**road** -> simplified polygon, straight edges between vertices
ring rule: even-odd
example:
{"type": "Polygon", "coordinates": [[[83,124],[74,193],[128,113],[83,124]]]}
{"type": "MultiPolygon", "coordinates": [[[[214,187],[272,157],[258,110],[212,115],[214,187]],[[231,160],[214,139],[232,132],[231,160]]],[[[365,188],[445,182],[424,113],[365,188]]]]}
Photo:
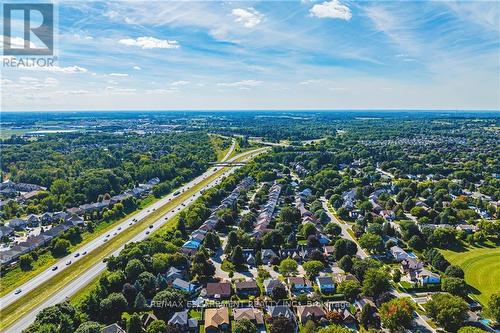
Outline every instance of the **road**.
{"type": "MultiPolygon", "coordinates": [[[[37,287],[48,279],[64,270],[68,267],[67,263],[71,261],[71,266],[84,257],[83,253],[89,254],[105,242],[111,239],[119,233],[125,230],[136,222],[141,220],[172,200],[176,196],[172,193],[158,200],[158,201],[131,216],[131,217],[116,225],[113,229],[76,249],[74,252],[64,257],[59,260],[49,268],[37,275],[24,284],[15,289],[17,290],[21,289],[21,293],[16,294],[12,292],[0,298],[0,310],[14,302],[30,291],[37,287]],[[74,256],[78,253],[78,257],[74,256]]],[[[211,168],[201,175],[179,188],[177,191],[183,192],[196,185],[217,171],[215,168],[211,168]]],[[[234,140],[232,146],[222,161],[226,161],[236,146],[234,140]]]]}
{"type": "Polygon", "coordinates": [[[321,199],[323,207],[330,219],[341,227],[341,237],[352,241],[357,244],[357,256],[363,259],[369,257],[367,253],[363,250],[355,239],[350,235],[348,231],[350,227],[349,226],[348,224],[340,222],[335,215],[333,215],[328,206],[326,198],[322,197],[321,199]]]}
{"type": "MultiPolygon", "coordinates": [[[[27,327],[34,321],[36,314],[44,308],[58,303],[70,297],[86,285],[102,272],[106,266],[103,262],[99,262],[77,277],[68,284],[63,287],[55,294],[44,302],[39,305],[3,332],[20,332],[27,327]]],[[[152,232],[158,229],[167,222],[167,220],[173,216],[200,196],[202,190],[219,184],[222,179],[238,168],[231,168],[213,180],[207,185],[198,191],[171,210],[157,219],[152,228],[146,228],[126,242],[136,242],[145,239],[152,232]]],[[[115,232],[121,232],[132,223],[134,219],[140,220],[136,216],[143,218],[153,211],[172,200],[173,195],[169,195],[164,198],[131,217],[119,225],[110,232],[111,236],[115,232]],[[140,215],[145,210],[148,214],[140,215]],[[121,231],[117,229],[121,227],[121,231]]],[[[64,259],[60,261],[63,267],[56,271],[48,270],[52,275],[47,276],[43,273],[31,280],[21,287],[33,288],[47,279],[64,270],[66,261],[64,259]],[[37,282],[32,283],[33,279],[37,282]]],[[[212,168],[202,175],[180,188],[181,192],[190,188],[199,183],[216,172],[218,168],[212,168]]],[[[104,243],[105,235],[92,242],[93,247],[89,247],[88,255],[100,245],[104,243]]],[[[242,155],[247,154],[246,159],[250,159],[256,154],[265,151],[265,149],[260,149],[252,153],[248,152],[235,156],[229,160],[234,161],[242,155]]],[[[117,255],[124,248],[124,244],[112,254],[117,255]]],[[[24,291],[13,300],[16,300],[28,291],[24,291]]],[[[2,300],[2,309],[6,306],[2,300]]],[[[77,262],[79,258],[71,258],[77,262]]],[[[85,251],[82,247],[81,251],[85,251]]],[[[91,244],[89,243],[85,248],[91,244]]]]}

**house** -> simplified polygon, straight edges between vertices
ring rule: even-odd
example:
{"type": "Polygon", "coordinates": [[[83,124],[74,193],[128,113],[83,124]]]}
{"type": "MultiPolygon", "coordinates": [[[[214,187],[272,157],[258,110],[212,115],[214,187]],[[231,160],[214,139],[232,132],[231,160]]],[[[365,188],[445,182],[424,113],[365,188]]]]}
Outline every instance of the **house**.
{"type": "Polygon", "coordinates": [[[194,284],[189,283],[189,282],[179,278],[176,278],[172,283],[172,287],[176,289],[181,290],[187,293],[191,293],[191,292],[195,291],[196,288],[194,284]]]}
{"type": "Polygon", "coordinates": [[[8,237],[14,234],[14,229],[12,227],[6,226],[0,226],[0,238],[3,237],[8,237]]]}
{"type": "Polygon", "coordinates": [[[312,291],[312,283],[307,278],[303,277],[289,277],[287,280],[288,285],[290,286],[290,290],[293,292],[298,292],[303,293],[312,291]]]}
{"type": "Polygon", "coordinates": [[[261,311],[257,309],[248,307],[250,308],[234,308],[233,311],[233,317],[235,321],[238,321],[244,319],[254,322],[257,326],[262,325],[264,325],[264,319],[263,315],[261,311]]]}
{"type": "Polygon", "coordinates": [[[140,316],[142,327],[146,328],[154,321],[158,319],[154,314],[150,313],[145,313],[140,316]]]}
{"type": "Polygon", "coordinates": [[[334,250],[334,246],[327,245],[323,247],[323,249],[324,255],[328,257],[333,256],[335,251],[334,250]]]}
{"type": "Polygon", "coordinates": [[[22,229],[28,224],[27,221],[19,218],[14,218],[8,222],[9,227],[13,228],[14,229],[18,229],[16,230],[22,229]]]}
{"type": "Polygon", "coordinates": [[[299,196],[303,198],[307,198],[311,196],[312,194],[312,190],[308,188],[305,189],[299,193],[299,196]]]}
{"type": "Polygon", "coordinates": [[[385,220],[390,221],[394,221],[396,217],[394,211],[390,210],[382,210],[380,213],[380,214],[385,220]]]}
{"type": "Polygon", "coordinates": [[[206,333],[213,333],[225,331],[229,329],[230,322],[229,319],[229,311],[227,307],[222,307],[220,308],[209,308],[205,310],[205,314],[204,325],[206,333]]]}
{"type": "Polygon", "coordinates": [[[397,246],[392,246],[389,251],[390,251],[391,254],[397,262],[401,262],[406,259],[410,257],[409,256],[407,252],[401,248],[397,246]]]}
{"type": "Polygon", "coordinates": [[[266,309],[270,317],[274,318],[279,317],[284,317],[292,320],[292,322],[296,324],[295,316],[289,306],[285,305],[278,305],[274,306],[268,306],[267,309],[266,309]]]}
{"type": "Polygon", "coordinates": [[[302,259],[300,255],[300,250],[298,249],[283,249],[279,251],[280,258],[282,259],[291,258],[297,261],[299,261],[302,259]]]}
{"type": "Polygon", "coordinates": [[[39,217],[33,214],[31,214],[26,218],[26,222],[31,226],[38,226],[40,222],[40,221],[39,217]]]}
{"type": "Polygon", "coordinates": [[[247,281],[237,282],[235,284],[235,288],[236,294],[243,296],[256,295],[260,294],[259,293],[259,289],[256,282],[257,281],[251,280],[247,281]]]}
{"type": "Polygon", "coordinates": [[[434,284],[438,284],[441,282],[440,277],[439,275],[428,270],[424,268],[422,268],[417,272],[416,277],[418,282],[422,285],[434,284]]]}
{"type": "Polygon", "coordinates": [[[221,282],[217,283],[207,283],[206,291],[206,295],[208,298],[221,299],[228,299],[231,295],[231,284],[228,282],[221,282]]]}
{"type": "Polygon", "coordinates": [[[274,288],[277,287],[283,287],[284,289],[284,286],[281,281],[280,281],[277,279],[265,279],[263,282],[264,289],[266,294],[269,295],[271,295],[274,288]]]}
{"type": "Polygon", "coordinates": [[[189,319],[188,314],[189,310],[183,310],[185,311],[175,312],[168,322],[169,325],[175,326],[182,332],[198,332],[198,320],[193,318],[189,319]]]}
{"type": "Polygon", "coordinates": [[[170,267],[166,274],[166,279],[167,283],[171,283],[176,279],[183,279],[184,277],[184,276],[183,272],[175,267],[171,266],[173,267],[170,267]]]}
{"type": "Polygon", "coordinates": [[[320,276],[316,277],[316,282],[319,288],[322,293],[333,293],[335,290],[335,285],[332,277],[328,276],[320,276]]]}
{"type": "Polygon", "coordinates": [[[456,228],[457,230],[461,230],[468,234],[471,234],[477,232],[479,229],[480,228],[475,225],[467,224],[460,224],[456,226],[456,228]]]}
{"type": "Polygon", "coordinates": [[[248,265],[253,266],[255,266],[256,262],[256,259],[254,255],[254,249],[243,249],[243,256],[244,256],[246,261],[248,265]]]}
{"type": "Polygon", "coordinates": [[[119,325],[115,323],[110,325],[109,325],[105,327],[101,330],[101,333],[126,333],[126,331],[119,326],[119,325]]]}
{"type": "Polygon", "coordinates": [[[40,217],[40,220],[42,224],[46,224],[52,222],[53,220],[53,214],[48,212],[44,212],[40,217]]]}
{"type": "Polygon", "coordinates": [[[261,252],[261,260],[263,264],[269,264],[273,258],[277,257],[276,253],[271,249],[263,249],[261,252]]]}
{"type": "Polygon", "coordinates": [[[419,269],[423,268],[423,263],[417,259],[410,257],[408,257],[401,262],[401,268],[402,273],[406,274],[410,272],[419,270],[419,269]]]}
{"type": "Polygon", "coordinates": [[[317,305],[300,305],[296,307],[297,315],[301,323],[304,324],[309,320],[317,321],[324,317],[325,317],[326,313],[324,309],[321,307],[317,305]]]}
{"type": "Polygon", "coordinates": [[[333,274],[333,276],[336,283],[339,284],[345,281],[355,281],[359,282],[357,278],[353,275],[349,273],[347,274],[339,273],[333,274]]]}

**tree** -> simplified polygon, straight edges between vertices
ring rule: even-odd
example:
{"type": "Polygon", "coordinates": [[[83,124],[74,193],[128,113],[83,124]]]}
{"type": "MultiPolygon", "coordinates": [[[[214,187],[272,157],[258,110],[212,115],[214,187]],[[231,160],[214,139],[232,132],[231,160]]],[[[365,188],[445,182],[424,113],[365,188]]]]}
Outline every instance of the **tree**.
{"type": "Polygon", "coordinates": [[[280,285],[275,285],[277,286],[273,287],[271,294],[273,300],[279,300],[286,299],[288,295],[287,296],[287,292],[284,286],[280,285]]]}
{"type": "Polygon", "coordinates": [[[305,333],[314,333],[316,329],[316,325],[314,321],[310,319],[304,324],[302,332],[305,333]]]}
{"type": "Polygon", "coordinates": [[[224,251],[226,254],[230,254],[235,246],[238,245],[238,236],[236,232],[234,231],[232,231],[228,234],[226,246],[224,251]]]}
{"type": "Polygon", "coordinates": [[[310,261],[304,262],[302,266],[305,271],[310,279],[314,279],[321,271],[324,267],[324,265],[321,261],[314,260],[310,261]]]}
{"type": "Polygon", "coordinates": [[[138,292],[136,296],[134,302],[134,308],[138,310],[141,310],[146,308],[146,300],[142,292],[138,292]]]}
{"type": "Polygon", "coordinates": [[[337,289],[339,293],[343,294],[348,300],[352,301],[357,298],[361,291],[361,287],[358,281],[350,280],[345,280],[347,281],[343,281],[339,284],[337,289]]]}
{"type": "Polygon", "coordinates": [[[204,240],[204,246],[208,249],[215,251],[219,248],[220,248],[220,240],[218,236],[214,233],[212,232],[208,232],[204,240]]]}
{"type": "Polygon", "coordinates": [[[33,261],[33,256],[32,258],[31,254],[24,254],[19,257],[19,264],[22,271],[27,271],[31,270],[33,261]]]}
{"type": "Polygon", "coordinates": [[[365,328],[365,329],[377,327],[379,326],[378,320],[377,320],[375,315],[377,311],[375,307],[374,307],[368,303],[363,306],[360,317],[360,322],[361,326],[365,328]]]}
{"type": "Polygon", "coordinates": [[[126,310],[128,305],[126,300],[124,296],[120,293],[111,293],[107,298],[103,299],[100,303],[100,308],[101,314],[103,318],[106,323],[110,323],[116,321],[120,318],[122,313],[126,310]]]}
{"type": "Polygon", "coordinates": [[[242,247],[239,245],[237,245],[234,249],[231,257],[231,261],[237,268],[239,267],[240,268],[244,266],[246,262],[245,257],[244,258],[242,247]]]}
{"type": "Polygon", "coordinates": [[[69,253],[69,249],[71,245],[69,241],[65,239],[59,238],[58,238],[51,242],[51,252],[54,257],[61,257],[69,253]]]}
{"type": "Polygon", "coordinates": [[[373,297],[377,296],[385,292],[390,290],[391,287],[388,275],[384,271],[377,269],[371,269],[367,270],[364,277],[362,290],[365,295],[373,297]]]}
{"type": "Polygon", "coordinates": [[[162,320],[155,320],[147,327],[146,332],[149,333],[168,333],[168,328],[166,323],[162,320]]]}
{"type": "Polygon", "coordinates": [[[307,238],[312,235],[315,235],[317,232],[316,226],[313,223],[309,222],[305,223],[307,224],[303,224],[301,230],[304,237],[307,238]]]}
{"type": "Polygon", "coordinates": [[[463,298],[467,296],[467,291],[468,287],[464,280],[460,278],[452,277],[446,277],[442,279],[441,288],[442,292],[447,292],[453,295],[463,297],[463,298]]]}
{"type": "Polygon", "coordinates": [[[500,294],[492,294],[488,302],[488,306],[487,311],[488,315],[492,317],[496,322],[500,322],[500,294]]]}
{"type": "Polygon", "coordinates": [[[233,332],[236,333],[255,333],[257,329],[254,323],[247,319],[242,319],[237,321],[236,321],[233,327],[233,332]]]}
{"type": "Polygon", "coordinates": [[[459,333],[485,333],[488,331],[485,331],[479,328],[471,326],[465,326],[461,328],[456,332],[459,333]]]}
{"type": "Polygon", "coordinates": [[[338,260],[344,256],[345,255],[352,255],[356,254],[357,250],[357,244],[352,241],[347,239],[341,238],[334,243],[334,251],[336,260],[338,260]]]}
{"type": "Polygon", "coordinates": [[[348,255],[344,255],[338,262],[338,266],[343,270],[346,272],[350,272],[352,268],[353,264],[353,262],[350,256],[348,255]]]}
{"type": "Polygon", "coordinates": [[[135,287],[131,284],[129,283],[125,283],[122,288],[122,293],[126,299],[129,305],[133,305],[134,303],[134,301],[137,295],[137,291],[135,287]]]}
{"type": "Polygon", "coordinates": [[[142,333],[142,325],[141,320],[138,314],[134,313],[129,319],[127,322],[126,327],[127,333],[142,333]]]}
{"type": "Polygon", "coordinates": [[[293,320],[285,317],[283,316],[279,316],[271,319],[271,324],[270,333],[288,333],[293,332],[295,328],[295,324],[293,320]]]}
{"type": "Polygon", "coordinates": [[[279,270],[281,274],[287,276],[297,271],[298,266],[297,262],[293,259],[289,258],[285,258],[287,259],[282,260],[279,266],[279,270]]]}
{"type": "Polygon", "coordinates": [[[100,324],[96,322],[90,321],[85,321],[87,322],[83,322],[76,330],[75,333],[101,333],[101,332],[103,325],[100,324]]]}
{"type": "Polygon", "coordinates": [[[445,275],[446,275],[449,277],[461,278],[462,280],[464,277],[464,272],[459,266],[453,265],[451,265],[447,267],[445,271],[445,275]]]}
{"type": "Polygon", "coordinates": [[[209,257],[207,251],[204,249],[199,249],[194,256],[193,261],[191,268],[191,275],[196,276],[198,280],[203,281],[208,279],[212,277],[215,273],[215,267],[212,262],[209,261],[209,257]]]}
{"type": "Polygon", "coordinates": [[[138,259],[131,259],[127,264],[125,269],[125,273],[128,281],[133,282],[137,279],[140,274],[146,270],[146,269],[143,263],[138,259]]]}
{"type": "Polygon", "coordinates": [[[152,300],[152,304],[153,310],[157,318],[161,319],[166,320],[175,312],[183,310],[186,306],[187,299],[186,294],[180,291],[175,289],[170,288],[165,290],[161,291],[154,296],[152,300]],[[155,307],[154,304],[160,305],[155,307]]]}
{"type": "Polygon", "coordinates": [[[352,333],[352,330],[349,329],[341,326],[335,325],[330,325],[330,326],[323,328],[322,328],[316,332],[319,333],[352,333]]]}
{"type": "Polygon", "coordinates": [[[409,328],[412,323],[413,319],[413,312],[415,311],[415,307],[412,301],[408,298],[395,298],[387,302],[382,304],[379,311],[380,317],[383,325],[393,331],[409,328]]]}
{"type": "Polygon", "coordinates": [[[326,233],[330,236],[335,237],[340,235],[342,230],[340,226],[336,223],[330,222],[332,223],[328,223],[324,228],[325,233],[326,233]]]}
{"type": "Polygon", "coordinates": [[[282,222],[294,225],[298,224],[301,220],[301,216],[300,212],[297,208],[288,206],[285,206],[280,212],[279,217],[282,222]]]}
{"type": "Polygon", "coordinates": [[[380,235],[375,234],[367,232],[359,239],[359,243],[362,247],[366,249],[371,253],[379,253],[383,251],[384,250],[384,246],[382,238],[380,235]]]}
{"type": "Polygon", "coordinates": [[[439,293],[433,295],[430,301],[427,302],[424,306],[428,315],[447,331],[454,332],[458,330],[461,327],[467,318],[468,304],[460,297],[445,293],[439,293]]]}

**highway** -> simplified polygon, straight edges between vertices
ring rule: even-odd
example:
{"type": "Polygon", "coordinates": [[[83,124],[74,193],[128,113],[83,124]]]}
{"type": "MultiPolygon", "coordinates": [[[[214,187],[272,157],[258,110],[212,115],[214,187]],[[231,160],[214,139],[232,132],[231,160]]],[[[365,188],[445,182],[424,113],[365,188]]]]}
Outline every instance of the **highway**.
{"type": "MultiPolygon", "coordinates": [[[[48,279],[64,270],[69,266],[68,263],[75,264],[86,255],[88,255],[102,244],[111,239],[119,233],[146,217],[162,206],[171,201],[174,197],[175,191],[142,210],[136,213],[129,218],[118,224],[111,230],[106,233],[83,245],[72,253],[62,258],[49,268],[34,277],[24,284],[15,289],[22,291],[16,294],[14,291],[0,298],[0,309],[4,308],[23,296],[26,293],[37,287],[48,279]],[[78,257],[74,256],[78,253],[78,257]]],[[[216,172],[216,168],[211,168],[201,175],[179,188],[177,191],[183,192],[196,185],[205,179],[216,172]]],[[[234,139],[231,147],[226,155],[221,161],[226,161],[234,150],[235,144],[234,139]]]]}
{"type": "MultiPolygon", "coordinates": [[[[116,225],[113,230],[99,237],[78,249],[79,257],[75,258],[74,253],[60,260],[50,268],[35,277],[20,287],[19,288],[23,291],[17,295],[13,292],[5,296],[0,301],[1,309],[22,297],[22,295],[35,288],[55,275],[61,273],[67,267],[66,263],[70,260],[73,262],[69,265],[75,265],[84,255],[81,253],[86,252],[85,256],[91,255],[91,252],[98,249],[103,243],[110,240],[119,233],[125,230],[150,214],[157,209],[171,201],[175,196],[170,194],[127,219],[121,223],[116,225]],[[53,266],[58,266],[58,270],[52,271],[53,266]]],[[[20,332],[33,322],[37,313],[44,308],[62,301],[75,293],[91,281],[103,271],[106,266],[103,262],[99,262],[73,280],[62,288],[55,294],[45,301],[4,331],[5,332],[20,332]]],[[[144,239],[152,232],[156,230],[166,223],[168,219],[174,216],[200,196],[202,190],[217,185],[225,177],[237,168],[232,168],[223,173],[164,215],[160,216],[151,228],[146,227],[127,242],[136,242],[144,239]]],[[[181,193],[198,184],[208,177],[216,173],[218,168],[211,168],[201,175],[178,189],[181,193]]],[[[233,161],[244,155],[249,155],[244,159],[249,159],[258,153],[265,151],[265,147],[251,152],[244,152],[228,160],[233,161]]],[[[119,253],[125,244],[121,244],[123,245],[112,254],[115,255],[119,253]]],[[[232,150],[230,150],[224,159],[228,158],[232,150]]]]}

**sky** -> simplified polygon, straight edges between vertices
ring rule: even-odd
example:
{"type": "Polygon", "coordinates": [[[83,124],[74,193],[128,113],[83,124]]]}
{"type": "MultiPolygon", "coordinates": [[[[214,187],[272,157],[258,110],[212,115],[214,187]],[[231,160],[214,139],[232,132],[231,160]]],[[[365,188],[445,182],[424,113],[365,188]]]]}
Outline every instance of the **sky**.
{"type": "MultiPolygon", "coordinates": [[[[121,1],[113,2],[61,1],[56,5],[57,21],[56,43],[57,63],[52,68],[34,67],[2,68],[2,109],[11,111],[56,110],[171,110],[300,109],[304,110],[393,109],[500,110],[500,1],[352,1],[338,0],[258,1],[121,1]]],[[[32,37],[31,41],[36,46],[40,42],[32,37]]]]}

